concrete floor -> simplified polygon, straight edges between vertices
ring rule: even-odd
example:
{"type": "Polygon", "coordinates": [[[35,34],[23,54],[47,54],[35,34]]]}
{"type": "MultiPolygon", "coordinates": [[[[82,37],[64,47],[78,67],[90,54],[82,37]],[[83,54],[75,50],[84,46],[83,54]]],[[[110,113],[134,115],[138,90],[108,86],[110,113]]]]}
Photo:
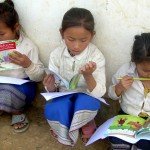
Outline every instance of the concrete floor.
{"type": "MultiPolygon", "coordinates": [[[[19,134],[13,133],[12,128],[10,125],[11,119],[11,115],[5,113],[1,116],[0,117],[0,150],[105,150],[109,147],[109,143],[105,140],[100,140],[89,146],[85,147],[83,143],[79,137],[79,139],[77,143],[74,147],[66,146],[63,145],[57,142],[51,135],[49,131],[49,126],[43,116],[43,108],[45,101],[43,97],[39,95],[38,94],[38,99],[34,103],[26,112],[30,121],[30,125],[29,129],[25,132],[19,134]]],[[[96,122],[98,126],[104,122],[104,121],[113,116],[116,114],[119,108],[118,103],[107,100],[110,104],[110,106],[102,105],[102,109],[101,110],[98,114],[96,118],[96,122]]]]}

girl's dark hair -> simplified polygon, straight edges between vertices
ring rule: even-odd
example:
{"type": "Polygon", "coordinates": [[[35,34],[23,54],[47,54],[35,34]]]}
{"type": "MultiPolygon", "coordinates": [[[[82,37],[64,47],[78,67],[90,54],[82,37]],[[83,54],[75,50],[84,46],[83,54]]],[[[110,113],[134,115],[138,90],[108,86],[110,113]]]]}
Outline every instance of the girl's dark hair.
{"type": "Polygon", "coordinates": [[[84,27],[85,29],[91,32],[95,31],[94,30],[94,20],[93,16],[89,10],[82,8],[72,8],[66,12],[63,18],[62,23],[62,27],[61,25],[62,32],[66,30],[68,28],[78,26],[84,27]]]}
{"type": "Polygon", "coordinates": [[[0,21],[5,23],[10,29],[11,27],[11,30],[14,30],[15,24],[18,23],[19,23],[19,19],[18,14],[14,8],[14,3],[10,0],[6,0],[2,3],[0,3],[0,21]]]}
{"type": "Polygon", "coordinates": [[[140,35],[136,35],[135,38],[135,40],[133,45],[133,49],[131,55],[131,61],[136,63],[140,63],[144,61],[150,61],[150,33],[144,33],[140,35]]]}

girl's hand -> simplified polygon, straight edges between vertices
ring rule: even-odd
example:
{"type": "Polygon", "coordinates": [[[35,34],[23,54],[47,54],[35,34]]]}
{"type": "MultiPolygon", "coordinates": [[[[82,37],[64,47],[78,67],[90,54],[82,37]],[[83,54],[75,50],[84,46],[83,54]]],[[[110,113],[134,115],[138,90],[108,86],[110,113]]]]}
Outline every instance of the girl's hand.
{"type": "Polygon", "coordinates": [[[24,68],[28,68],[31,64],[32,63],[30,59],[25,55],[20,53],[21,52],[15,51],[9,54],[9,59],[10,59],[12,63],[22,66],[24,68]]]}
{"type": "Polygon", "coordinates": [[[131,86],[133,82],[133,77],[127,76],[128,75],[124,76],[120,81],[119,84],[121,84],[122,88],[125,90],[129,89],[131,86]]]}
{"type": "Polygon", "coordinates": [[[47,90],[51,92],[56,90],[55,83],[55,79],[53,75],[52,74],[48,74],[50,75],[47,75],[44,77],[43,84],[47,89],[47,90]]]}
{"type": "Polygon", "coordinates": [[[82,67],[81,67],[79,72],[82,74],[84,75],[82,76],[87,76],[92,75],[92,74],[96,69],[96,63],[91,61],[88,63],[87,63],[82,67]]]}
{"type": "Polygon", "coordinates": [[[91,61],[90,62],[86,64],[82,67],[80,69],[79,73],[83,74],[83,76],[86,82],[88,88],[90,92],[96,87],[96,82],[92,74],[96,69],[96,63],[91,61]]]}
{"type": "Polygon", "coordinates": [[[123,77],[120,81],[115,87],[115,91],[118,96],[120,96],[122,92],[123,92],[130,88],[133,82],[133,77],[127,76],[127,75],[123,77]]]}

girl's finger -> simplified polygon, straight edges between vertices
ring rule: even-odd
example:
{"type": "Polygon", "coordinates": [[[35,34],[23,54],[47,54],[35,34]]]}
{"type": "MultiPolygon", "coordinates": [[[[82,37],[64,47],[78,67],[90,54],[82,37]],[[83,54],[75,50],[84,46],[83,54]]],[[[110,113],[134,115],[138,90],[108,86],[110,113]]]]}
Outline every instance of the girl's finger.
{"type": "Polygon", "coordinates": [[[15,64],[20,65],[20,60],[19,60],[16,58],[17,59],[13,58],[9,57],[11,58],[9,58],[11,62],[15,64]]]}
{"type": "Polygon", "coordinates": [[[88,64],[90,68],[93,68],[93,65],[90,61],[88,64]]]}
{"type": "Polygon", "coordinates": [[[13,51],[12,53],[19,57],[22,57],[22,54],[21,53],[17,51],[13,51]]]}
{"type": "Polygon", "coordinates": [[[49,77],[49,75],[46,75],[44,78],[44,80],[47,80],[49,77]]]}
{"type": "Polygon", "coordinates": [[[80,71],[83,72],[85,71],[85,66],[81,67],[80,71]]]}
{"type": "Polygon", "coordinates": [[[23,57],[19,57],[19,56],[12,53],[9,54],[9,59],[11,59],[13,61],[18,60],[16,61],[21,61],[19,60],[23,57]]]}
{"type": "Polygon", "coordinates": [[[51,83],[54,79],[53,78],[51,75],[47,80],[47,82],[51,83]]]}
{"type": "Polygon", "coordinates": [[[85,67],[86,70],[89,70],[90,69],[90,65],[88,64],[86,64],[85,67]]]}
{"type": "Polygon", "coordinates": [[[123,77],[123,79],[128,80],[133,80],[133,77],[127,75],[123,77]]]}
{"type": "Polygon", "coordinates": [[[94,69],[95,67],[96,69],[96,63],[94,62],[92,64],[94,69]]]}
{"type": "Polygon", "coordinates": [[[92,61],[89,61],[89,62],[92,66],[96,66],[96,63],[92,61]]]}
{"type": "Polygon", "coordinates": [[[45,84],[48,78],[48,76],[45,76],[43,80],[43,84],[45,84]]]}
{"type": "Polygon", "coordinates": [[[52,75],[46,75],[46,76],[43,81],[45,83],[49,81],[52,77],[52,75]]]}

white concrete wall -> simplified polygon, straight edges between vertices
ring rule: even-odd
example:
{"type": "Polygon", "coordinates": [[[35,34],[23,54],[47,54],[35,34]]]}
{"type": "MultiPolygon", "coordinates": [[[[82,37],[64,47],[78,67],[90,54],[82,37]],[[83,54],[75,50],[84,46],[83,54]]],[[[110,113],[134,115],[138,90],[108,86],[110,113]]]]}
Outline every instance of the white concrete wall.
{"type": "Polygon", "coordinates": [[[134,35],[139,34],[143,32],[150,32],[150,0],[13,0],[20,17],[20,21],[25,31],[32,40],[39,46],[41,59],[46,66],[48,65],[49,53],[52,50],[57,46],[58,46],[61,39],[59,32],[60,27],[62,18],[65,12],[72,7],[83,7],[89,9],[93,14],[95,19],[96,25],[96,35],[93,40],[93,41],[100,49],[103,53],[106,59],[107,80],[109,84],[112,75],[121,64],[130,60],[130,54],[134,35]]]}

